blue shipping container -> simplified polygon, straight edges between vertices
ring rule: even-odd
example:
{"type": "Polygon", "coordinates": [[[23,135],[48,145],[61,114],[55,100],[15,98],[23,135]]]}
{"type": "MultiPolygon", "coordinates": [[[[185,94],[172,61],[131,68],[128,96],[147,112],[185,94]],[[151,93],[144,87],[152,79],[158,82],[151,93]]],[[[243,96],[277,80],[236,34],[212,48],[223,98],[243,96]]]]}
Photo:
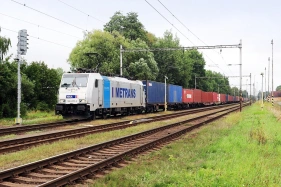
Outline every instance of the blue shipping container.
{"type": "Polygon", "coordinates": [[[229,97],[228,96],[230,95],[226,94],[226,102],[230,101],[228,99],[229,97]]]}
{"type": "Polygon", "coordinates": [[[146,96],[146,103],[149,104],[155,104],[164,105],[165,99],[165,84],[163,83],[147,80],[148,81],[145,80],[141,82],[143,82],[144,88],[143,86],[146,96]]]}
{"type": "Polygon", "coordinates": [[[168,104],[177,103],[181,103],[182,101],[182,86],[175,85],[169,84],[168,85],[167,96],[167,100],[168,104]]]}

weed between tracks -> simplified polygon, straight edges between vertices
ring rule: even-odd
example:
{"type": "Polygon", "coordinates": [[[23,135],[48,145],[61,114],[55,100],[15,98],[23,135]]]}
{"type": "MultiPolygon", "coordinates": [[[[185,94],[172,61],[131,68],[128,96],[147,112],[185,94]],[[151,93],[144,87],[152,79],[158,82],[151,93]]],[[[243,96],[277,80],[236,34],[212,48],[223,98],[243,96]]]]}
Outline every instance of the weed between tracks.
{"type": "Polygon", "coordinates": [[[281,164],[280,160],[281,154],[281,123],[268,109],[266,105],[264,111],[260,111],[260,107],[257,103],[250,107],[244,109],[242,114],[238,113],[231,114],[224,118],[200,129],[192,132],[175,142],[166,146],[162,149],[140,157],[133,163],[119,170],[114,171],[104,177],[97,180],[92,184],[78,185],[81,186],[152,186],[158,187],[163,186],[264,186],[281,186],[281,164]]]}
{"type": "MultiPolygon", "coordinates": [[[[27,113],[27,116],[23,117],[23,125],[37,124],[42,123],[46,123],[50,122],[61,121],[63,120],[61,116],[59,116],[55,115],[53,111],[51,112],[33,111],[31,111],[27,113]]],[[[15,118],[5,118],[0,120],[0,127],[3,126],[10,126],[15,124],[15,118]]]]}

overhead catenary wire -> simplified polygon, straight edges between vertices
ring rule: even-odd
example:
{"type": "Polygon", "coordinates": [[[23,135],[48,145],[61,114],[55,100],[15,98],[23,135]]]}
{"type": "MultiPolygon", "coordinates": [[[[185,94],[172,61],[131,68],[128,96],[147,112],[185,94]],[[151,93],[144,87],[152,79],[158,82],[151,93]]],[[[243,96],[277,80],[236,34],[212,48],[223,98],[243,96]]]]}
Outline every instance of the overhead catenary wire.
{"type": "Polygon", "coordinates": [[[68,4],[61,0],[57,0],[60,2],[70,7],[83,14],[87,15],[87,16],[92,18],[102,23],[106,23],[105,22],[87,13],[73,6],[68,4]]]}
{"type": "MultiPolygon", "coordinates": [[[[74,47],[71,47],[61,44],[51,41],[41,38],[35,36],[29,35],[29,37],[33,38],[46,42],[54,44],[60,46],[67,48],[73,49],[72,48],[74,47]]],[[[7,30],[11,32],[17,33],[19,32],[11,29],[5,28],[1,26],[0,27],[2,29],[3,29],[7,30]]]]}
{"type": "MultiPolygon", "coordinates": [[[[172,15],[181,25],[182,25],[194,36],[200,41],[204,44],[208,46],[208,44],[207,44],[202,40],[194,33],[182,22],[165,6],[160,0],[157,1],[172,15]]],[[[225,60],[222,55],[217,52],[216,53],[220,55],[223,61],[227,64],[225,61],[225,60]]],[[[229,67],[228,68],[231,73],[232,74],[233,74],[229,67]]],[[[208,58],[210,59],[209,56],[208,58]]]]}
{"type": "Polygon", "coordinates": [[[34,23],[27,21],[11,16],[4,14],[0,12],[0,15],[2,15],[13,19],[27,23],[38,27],[53,31],[59,33],[63,35],[67,35],[75,38],[80,39],[81,37],[76,36],[66,33],[50,28],[34,23]]]}
{"type": "Polygon", "coordinates": [[[61,22],[65,24],[69,25],[73,27],[81,30],[84,31],[88,32],[88,31],[80,27],[65,21],[60,19],[48,14],[38,10],[29,6],[25,4],[23,4],[14,0],[10,0],[13,2],[23,6],[37,12],[49,17],[61,22]]]}
{"type": "Polygon", "coordinates": [[[161,18],[163,18],[170,24],[181,34],[192,44],[195,45],[190,39],[186,36],[175,26],[173,25],[175,24],[173,24],[164,16],[152,5],[146,0],[145,0],[147,3],[148,4],[160,15],[163,17],[161,18]]]}
{"type": "MultiPolygon", "coordinates": [[[[152,5],[146,0],[145,0],[147,4],[149,4],[158,14],[162,16],[162,18],[163,18],[169,23],[179,32],[181,33],[179,34],[181,34],[189,41],[194,45],[195,45],[192,41],[181,32],[178,28],[173,25],[175,24],[173,24],[164,16],[152,5]]],[[[213,64],[217,65],[218,64],[215,64],[213,60],[206,54],[204,54],[213,64]]],[[[221,70],[225,73],[219,66],[216,66],[221,70]]]]}

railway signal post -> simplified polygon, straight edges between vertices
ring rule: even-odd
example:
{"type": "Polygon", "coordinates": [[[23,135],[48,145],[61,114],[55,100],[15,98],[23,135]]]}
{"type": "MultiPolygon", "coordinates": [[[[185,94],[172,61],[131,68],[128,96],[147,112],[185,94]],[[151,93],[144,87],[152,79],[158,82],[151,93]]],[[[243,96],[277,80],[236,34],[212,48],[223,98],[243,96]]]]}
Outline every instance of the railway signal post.
{"type": "Polygon", "coordinates": [[[20,116],[20,112],[21,94],[21,78],[20,69],[21,59],[21,55],[26,55],[27,49],[28,49],[27,44],[28,46],[27,39],[28,41],[27,35],[27,30],[23,29],[18,32],[18,36],[17,53],[17,58],[15,59],[18,63],[18,94],[17,99],[18,97],[17,106],[17,118],[15,120],[16,124],[21,125],[22,123],[22,118],[20,116]]]}
{"type": "Polygon", "coordinates": [[[166,76],[164,76],[165,82],[165,103],[164,101],[165,106],[164,107],[165,111],[167,111],[167,101],[166,96],[167,98],[166,89],[167,91],[166,84],[166,79],[168,79],[168,77],[166,76]]]}

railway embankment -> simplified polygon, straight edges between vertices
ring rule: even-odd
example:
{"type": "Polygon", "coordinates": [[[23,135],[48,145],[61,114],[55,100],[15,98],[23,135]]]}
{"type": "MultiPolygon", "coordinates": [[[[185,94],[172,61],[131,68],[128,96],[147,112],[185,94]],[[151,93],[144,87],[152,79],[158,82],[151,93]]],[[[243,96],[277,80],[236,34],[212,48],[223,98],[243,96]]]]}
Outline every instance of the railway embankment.
{"type": "Polygon", "coordinates": [[[271,103],[265,103],[264,111],[260,109],[260,104],[257,102],[250,107],[244,108],[242,113],[234,113],[199,129],[187,134],[177,141],[167,145],[161,149],[135,158],[132,163],[121,169],[116,170],[95,181],[89,180],[90,186],[192,186],[281,186],[281,181],[280,177],[281,171],[281,164],[280,160],[281,154],[281,110],[277,108],[272,109],[271,103]]]}

